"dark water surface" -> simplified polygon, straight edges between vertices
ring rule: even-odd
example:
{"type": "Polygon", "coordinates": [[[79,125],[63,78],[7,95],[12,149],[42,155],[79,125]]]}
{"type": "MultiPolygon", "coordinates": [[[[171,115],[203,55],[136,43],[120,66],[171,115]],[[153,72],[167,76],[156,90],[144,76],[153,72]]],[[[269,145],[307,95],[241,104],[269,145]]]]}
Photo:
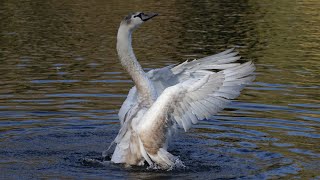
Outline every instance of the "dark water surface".
{"type": "Polygon", "coordinates": [[[146,1],[136,0],[128,2],[123,0],[99,1],[47,1],[33,0],[11,1],[1,0],[0,6],[0,179],[58,178],[109,179],[113,178],[152,179],[157,178],[180,179],[271,179],[275,178],[294,179],[320,179],[320,101],[320,2],[316,0],[274,1],[270,0],[182,1],[146,1]],[[143,67],[147,70],[206,56],[231,47],[237,47],[244,60],[253,60],[257,66],[255,83],[243,91],[241,96],[222,112],[206,121],[202,121],[187,133],[181,132],[174,141],[169,152],[180,156],[188,168],[170,171],[154,171],[139,167],[127,168],[109,163],[101,164],[93,160],[101,160],[101,153],[115,137],[119,128],[117,113],[129,89],[133,84],[129,77],[121,68],[115,49],[117,28],[121,19],[130,12],[139,10],[157,12],[162,15],[145,24],[134,35],[134,46],[135,52],[143,67]]]}

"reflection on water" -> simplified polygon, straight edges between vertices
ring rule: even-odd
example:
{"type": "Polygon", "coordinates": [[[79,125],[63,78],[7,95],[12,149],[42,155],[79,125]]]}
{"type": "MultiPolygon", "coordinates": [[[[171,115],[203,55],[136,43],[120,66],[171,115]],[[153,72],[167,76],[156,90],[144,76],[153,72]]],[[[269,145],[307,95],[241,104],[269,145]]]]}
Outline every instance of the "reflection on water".
{"type": "Polygon", "coordinates": [[[161,178],[256,178],[320,178],[319,170],[320,156],[320,107],[319,103],[320,29],[319,3],[311,0],[273,2],[264,0],[260,1],[183,1],[163,2],[153,1],[143,2],[136,0],[131,3],[124,1],[33,1],[25,0],[18,3],[3,1],[0,6],[0,60],[1,64],[0,113],[0,178],[68,178],[83,177],[87,179],[108,177],[119,178],[125,177],[146,179],[161,178]],[[188,168],[169,172],[153,171],[135,167],[127,168],[112,164],[102,164],[85,159],[101,159],[100,154],[114,138],[119,128],[117,112],[133,83],[118,62],[115,49],[115,35],[121,18],[129,12],[142,10],[158,12],[161,16],[146,24],[134,34],[134,47],[137,56],[146,70],[205,56],[230,47],[237,47],[244,60],[252,59],[257,66],[257,78],[255,83],[243,91],[242,95],[225,110],[207,121],[202,121],[189,132],[178,134],[171,147],[171,153],[178,155],[185,163],[188,168]]]}

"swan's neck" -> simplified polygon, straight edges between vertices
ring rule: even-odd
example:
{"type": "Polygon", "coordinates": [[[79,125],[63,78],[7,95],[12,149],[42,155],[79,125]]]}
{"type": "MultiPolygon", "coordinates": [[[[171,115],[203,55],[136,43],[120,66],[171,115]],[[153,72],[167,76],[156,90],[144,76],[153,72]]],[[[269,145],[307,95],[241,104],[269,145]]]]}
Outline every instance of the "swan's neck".
{"type": "Polygon", "coordinates": [[[141,66],[137,60],[133,51],[131,42],[132,40],[131,36],[132,32],[125,26],[120,26],[120,27],[118,31],[117,40],[117,51],[122,65],[132,78],[136,86],[139,95],[142,99],[144,101],[148,104],[150,105],[156,100],[157,96],[155,89],[152,82],[151,81],[143,70],[141,66]]]}

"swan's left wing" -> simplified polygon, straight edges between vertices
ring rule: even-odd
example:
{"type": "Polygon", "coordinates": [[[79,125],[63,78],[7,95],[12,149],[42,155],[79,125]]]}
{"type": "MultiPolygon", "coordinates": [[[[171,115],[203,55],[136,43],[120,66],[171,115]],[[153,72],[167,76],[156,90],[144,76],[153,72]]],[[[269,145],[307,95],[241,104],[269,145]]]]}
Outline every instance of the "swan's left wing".
{"type": "MultiPolygon", "coordinates": [[[[200,78],[206,75],[208,71],[206,70],[220,70],[232,67],[239,65],[238,63],[232,63],[240,59],[237,52],[234,52],[234,48],[232,48],[217,54],[196,60],[190,61],[186,61],[178,65],[172,65],[161,68],[150,70],[147,74],[148,78],[152,81],[159,96],[166,88],[184,82],[189,79],[194,78],[200,78]]],[[[130,119],[130,114],[134,114],[134,107],[138,102],[138,94],[134,85],[129,92],[127,98],[121,107],[119,113],[119,118],[122,125],[127,119],[130,119]]]]}
{"type": "MultiPolygon", "coordinates": [[[[165,89],[171,86],[176,85],[180,83],[184,83],[191,79],[200,79],[208,74],[211,70],[215,71],[219,71],[230,69],[234,67],[238,67],[240,64],[234,62],[241,58],[237,55],[238,53],[234,51],[234,48],[232,48],[217,54],[196,60],[190,61],[186,61],[178,65],[172,65],[165,67],[157,69],[150,70],[147,75],[153,83],[158,94],[162,94],[165,89]]],[[[130,119],[131,115],[135,114],[135,106],[138,102],[138,94],[134,86],[130,91],[127,98],[121,107],[119,112],[119,116],[121,124],[130,119]]]]}
{"type": "Polygon", "coordinates": [[[168,119],[177,122],[186,131],[190,128],[192,124],[196,124],[200,120],[207,118],[207,119],[221,110],[227,105],[230,100],[236,98],[245,85],[250,83],[254,80],[254,76],[252,74],[255,68],[251,61],[246,63],[237,65],[218,72],[213,72],[204,70],[200,70],[202,74],[207,74],[204,76],[195,78],[191,78],[185,81],[170,87],[166,88],[149,110],[146,113],[144,117],[144,122],[140,124],[145,127],[155,127],[151,124],[164,124],[157,121],[163,121],[168,123],[168,119]]]}

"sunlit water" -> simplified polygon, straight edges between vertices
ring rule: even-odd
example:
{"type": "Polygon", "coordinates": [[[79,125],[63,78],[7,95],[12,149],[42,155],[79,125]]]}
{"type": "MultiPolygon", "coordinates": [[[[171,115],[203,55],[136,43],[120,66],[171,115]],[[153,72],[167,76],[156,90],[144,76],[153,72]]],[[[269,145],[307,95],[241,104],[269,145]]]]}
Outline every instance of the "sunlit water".
{"type": "Polygon", "coordinates": [[[24,0],[19,2],[2,1],[0,7],[0,137],[0,179],[57,178],[80,178],[89,179],[112,178],[152,179],[156,178],[207,179],[226,178],[254,179],[287,178],[320,179],[320,106],[319,102],[320,32],[320,3],[315,0],[280,1],[231,1],[143,1],[137,0],[128,2],[123,0],[103,1],[38,1],[24,0]],[[257,67],[255,83],[244,90],[239,98],[222,112],[208,120],[202,121],[187,133],[181,131],[175,138],[170,148],[171,153],[179,156],[187,168],[169,171],[149,170],[144,167],[126,167],[102,161],[101,153],[115,137],[119,128],[117,113],[129,89],[133,84],[118,62],[115,49],[116,32],[120,21],[127,13],[140,10],[157,12],[161,15],[147,23],[134,34],[134,46],[135,52],[143,67],[147,70],[206,56],[235,46],[245,60],[253,60],[257,67]]]}

